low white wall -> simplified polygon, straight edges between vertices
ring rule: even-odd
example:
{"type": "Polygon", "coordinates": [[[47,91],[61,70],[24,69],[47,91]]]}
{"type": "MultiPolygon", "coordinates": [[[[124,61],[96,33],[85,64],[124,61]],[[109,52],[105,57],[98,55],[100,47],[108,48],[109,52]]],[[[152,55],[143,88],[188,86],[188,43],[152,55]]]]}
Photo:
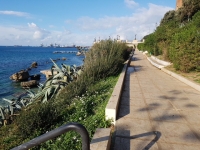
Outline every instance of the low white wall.
{"type": "Polygon", "coordinates": [[[164,67],[163,65],[160,65],[152,61],[151,58],[147,57],[147,58],[152,65],[160,69],[164,67]]]}
{"type": "Polygon", "coordinates": [[[161,65],[166,66],[171,65],[171,63],[169,62],[164,61],[159,59],[154,56],[151,56],[151,58],[161,64],[161,65]]]}
{"type": "Polygon", "coordinates": [[[113,124],[115,125],[117,116],[119,102],[120,100],[122,90],[125,77],[127,69],[133,56],[131,56],[124,66],[124,67],[115,86],[111,96],[109,100],[105,109],[105,114],[106,120],[110,120],[111,119],[113,124]]]}

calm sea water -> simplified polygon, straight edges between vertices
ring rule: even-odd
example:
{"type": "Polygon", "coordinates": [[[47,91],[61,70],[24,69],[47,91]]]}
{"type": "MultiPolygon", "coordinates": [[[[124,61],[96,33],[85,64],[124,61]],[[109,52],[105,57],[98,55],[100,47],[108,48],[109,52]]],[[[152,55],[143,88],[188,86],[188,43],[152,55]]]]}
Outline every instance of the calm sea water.
{"type": "Polygon", "coordinates": [[[50,59],[61,59],[55,62],[59,67],[61,63],[63,63],[69,65],[74,65],[74,64],[78,66],[83,64],[83,57],[85,56],[76,56],[76,53],[52,53],[55,51],[73,51],[77,52],[77,48],[65,48],[43,47],[12,47],[0,46],[0,105],[6,105],[8,104],[1,99],[4,98],[9,98],[7,99],[17,98],[20,94],[21,93],[25,92],[25,90],[21,88],[20,83],[14,82],[8,78],[11,76],[11,75],[21,70],[29,68],[33,62],[37,62],[39,67],[31,69],[29,72],[30,75],[38,74],[42,75],[41,76],[40,82],[42,83],[46,80],[45,75],[41,74],[40,71],[43,70],[50,69],[53,64],[50,59]],[[63,57],[67,58],[67,60],[62,60],[63,57]]]}

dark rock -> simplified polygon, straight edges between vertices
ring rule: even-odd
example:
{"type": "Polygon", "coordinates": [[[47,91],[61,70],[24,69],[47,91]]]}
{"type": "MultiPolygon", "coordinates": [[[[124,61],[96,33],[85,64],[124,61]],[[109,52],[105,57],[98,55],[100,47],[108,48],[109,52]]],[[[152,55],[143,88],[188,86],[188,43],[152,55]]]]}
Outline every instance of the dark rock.
{"type": "Polygon", "coordinates": [[[37,62],[33,62],[31,65],[31,68],[37,68],[38,65],[37,62]]]}
{"type": "Polygon", "coordinates": [[[36,80],[31,80],[26,82],[22,82],[19,84],[23,87],[35,87],[40,83],[36,80]]]}
{"type": "Polygon", "coordinates": [[[62,60],[66,60],[66,58],[64,57],[62,57],[62,60]]]}
{"type": "Polygon", "coordinates": [[[29,76],[29,75],[28,71],[20,70],[22,71],[20,71],[16,73],[11,76],[10,77],[11,80],[20,81],[24,81],[28,80],[29,76]]]}
{"type": "Polygon", "coordinates": [[[30,78],[32,80],[40,80],[40,76],[42,75],[39,74],[34,74],[36,75],[31,75],[30,78]]]}

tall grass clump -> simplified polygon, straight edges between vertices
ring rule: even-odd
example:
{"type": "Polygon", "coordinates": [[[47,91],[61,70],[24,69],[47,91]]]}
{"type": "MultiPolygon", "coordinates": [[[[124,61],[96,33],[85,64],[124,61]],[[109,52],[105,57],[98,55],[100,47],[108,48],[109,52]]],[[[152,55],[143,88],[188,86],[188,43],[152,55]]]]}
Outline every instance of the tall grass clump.
{"type": "Polygon", "coordinates": [[[88,53],[87,52],[86,57],[84,65],[84,76],[88,77],[89,79],[94,81],[107,77],[111,75],[114,75],[119,71],[120,67],[127,58],[124,58],[125,54],[126,52],[127,54],[127,49],[128,49],[124,42],[122,43],[110,40],[106,40],[98,43],[95,43],[88,53]]]}
{"type": "Polygon", "coordinates": [[[59,94],[59,99],[65,99],[63,100],[69,99],[75,96],[79,96],[83,94],[90,86],[101,79],[111,76],[116,75],[120,72],[123,66],[123,64],[129,57],[132,49],[128,48],[125,43],[118,42],[111,40],[103,40],[98,43],[95,43],[87,53],[84,62],[83,71],[78,80],[70,84],[64,89],[62,91],[60,95],[59,94]]]}

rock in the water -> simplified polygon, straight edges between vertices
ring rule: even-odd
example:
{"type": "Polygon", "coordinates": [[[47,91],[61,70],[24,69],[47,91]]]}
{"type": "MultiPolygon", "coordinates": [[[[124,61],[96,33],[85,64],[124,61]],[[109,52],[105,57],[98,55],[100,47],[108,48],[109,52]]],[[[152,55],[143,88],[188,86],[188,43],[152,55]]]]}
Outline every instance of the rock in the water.
{"type": "Polygon", "coordinates": [[[19,84],[23,87],[35,87],[39,84],[37,80],[31,80],[26,82],[22,82],[19,84]]]}
{"type": "Polygon", "coordinates": [[[34,74],[36,75],[31,75],[30,78],[32,80],[40,80],[40,76],[42,75],[39,74],[34,74]]]}
{"type": "Polygon", "coordinates": [[[30,67],[25,70],[29,71],[31,70],[31,69],[30,67]]]}
{"type": "Polygon", "coordinates": [[[20,81],[24,81],[28,80],[29,76],[29,75],[28,71],[20,70],[22,71],[20,71],[16,73],[11,76],[10,77],[11,80],[20,81]]]}
{"type": "Polygon", "coordinates": [[[37,62],[33,62],[31,65],[31,68],[37,68],[38,65],[37,62]]]}
{"type": "Polygon", "coordinates": [[[76,54],[78,56],[80,56],[82,53],[78,51],[76,54]]]}
{"type": "Polygon", "coordinates": [[[62,57],[62,60],[66,60],[66,58],[64,57],[62,57]]]}

